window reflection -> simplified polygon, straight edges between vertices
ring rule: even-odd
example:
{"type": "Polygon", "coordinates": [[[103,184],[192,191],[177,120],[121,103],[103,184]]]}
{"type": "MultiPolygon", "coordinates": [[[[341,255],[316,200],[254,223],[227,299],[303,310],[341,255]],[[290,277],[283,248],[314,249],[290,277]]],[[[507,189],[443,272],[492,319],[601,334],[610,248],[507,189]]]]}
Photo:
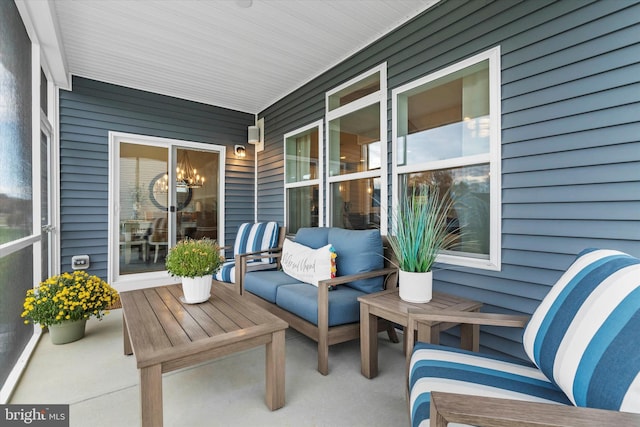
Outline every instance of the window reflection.
{"type": "Polygon", "coordinates": [[[293,234],[297,232],[300,227],[319,227],[319,185],[310,186],[291,188],[287,189],[287,204],[288,208],[287,217],[287,232],[293,234]]]}
{"type": "Polygon", "coordinates": [[[349,229],[368,229],[380,227],[380,178],[371,178],[369,179],[349,180],[331,184],[332,202],[332,215],[331,222],[332,226],[349,229]]]}
{"type": "Polygon", "coordinates": [[[454,251],[464,253],[468,256],[475,256],[488,260],[490,237],[490,187],[489,164],[479,165],[406,174],[400,176],[401,197],[406,197],[421,185],[435,185],[439,187],[441,196],[447,194],[453,199],[453,208],[447,217],[452,232],[461,233],[459,245],[454,251]]]}
{"type": "Polygon", "coordinates": [[[380,104],[375,104],[331,121],[329,125],[330,162],[330,176],[341,175],[377,169],[381,168],[380,121],[380,104]]]}
{"type": "Polygon", "coordinates": [[[328,97],[328,103],[329,111],[331,111],[380,90],[380,74],[376,72],[352,85],[350,85],[346,88],[334,93],[328,97]]]}
{"type": "Polygon", "coordinates": [[[313,180],[319,178],[318,172],[319,140],[318,130],[316,128],[311,131],[303,134],[288,138],[285,143],[286,147],[286,182],[290,183],[313,180]]]}
{"type": "Polygon", "coordinates": [[[175,175],[176,182],[172,183],[168,169],[168,155],[169,151],[166,147],[120,142],[120,189],[119,194],[120,214],[119,271],[122,275],[165,270],[164,260],[174,236],[176,241],[188,238],[200,239],[205,237],[218,240],[218,209],[219,153],[215,152],[178,148],[176,163],[181,165],[189,152],[189,166],[200,176],[199,184],[188,185],[183,177],[175,175]],[[175,207],[175,224],[168,208],[170,199],[175,207]]]}
{"type": "Polygon", "coordinates": [[[477,64],[405,92],[398,97],[399,111],[406,112],[399,116],[397,152],[398,156],[398,165],[409,165],[486,153],[490,151],[489,81],[488,60],[477,64]]]}

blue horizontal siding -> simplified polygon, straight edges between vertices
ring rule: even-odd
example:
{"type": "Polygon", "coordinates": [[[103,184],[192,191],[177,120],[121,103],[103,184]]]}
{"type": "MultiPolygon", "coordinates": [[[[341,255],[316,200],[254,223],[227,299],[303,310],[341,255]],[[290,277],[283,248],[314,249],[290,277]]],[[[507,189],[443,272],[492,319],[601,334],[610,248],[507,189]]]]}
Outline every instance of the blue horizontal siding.
{"type": "Polygon", "coordinates": [[[106,279],[108,268],[107,244],[108,228],[108,131],[115,131],[227,146],[225,199],[226,219],[225,240],[233,241],[238,225],[242,222],[253,221],[253,186],[254,182],[253,151],[248,149],[245,160],[234,159],[233,148],[234,144],[246,144],[247,126],[254,124],[254,116],[250,114],[75,77],[72,91],[60,91],[60,149],[61,269],[69,271],[71,256],[79,254],[89,254],[91,258],[90,272],[106,279]]]}
{"type": "MultiPolygon", "coordinates": [[[[531,313],[580,250],[589,247],[615,248],[640,256],[640,44],[640,2],[636,0],[597,1],[525,1],[505,0],[483,1],[444,0],[411,21],[403,25],[259,113],[265,120],[266,150],[258,155],[258,214],[262,219],[281,218],[283,207],[283,134],[323,118],[325,92],[381,63],[388,62],[388,151],[391,155],[391,89],[500,44],[501,49],[502,167],[502,270],[498,272],[448,267],[435,273],[435,289],[485,302],[486,311],[531,313]]],[[[483,328],[481,342],[483,351],[522,356],[520,333],[497,328],[483,328]]]]}

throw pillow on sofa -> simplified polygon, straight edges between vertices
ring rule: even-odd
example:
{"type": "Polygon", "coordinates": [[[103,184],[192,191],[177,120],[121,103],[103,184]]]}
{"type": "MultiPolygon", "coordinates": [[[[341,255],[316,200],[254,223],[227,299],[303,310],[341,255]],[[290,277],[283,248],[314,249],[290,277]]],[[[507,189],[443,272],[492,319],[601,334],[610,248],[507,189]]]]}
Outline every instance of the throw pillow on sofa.
{"type": "Polygon", "coordinates": [[[285,238],[282,249],[282,257],[281,261],[282,269],[286,274],[300,281],[317,286],[319,281],[334,278],[336,275],[336,269],[335,264],[336,254],[331,243],[317,249],[313,249],[285,238]]]}

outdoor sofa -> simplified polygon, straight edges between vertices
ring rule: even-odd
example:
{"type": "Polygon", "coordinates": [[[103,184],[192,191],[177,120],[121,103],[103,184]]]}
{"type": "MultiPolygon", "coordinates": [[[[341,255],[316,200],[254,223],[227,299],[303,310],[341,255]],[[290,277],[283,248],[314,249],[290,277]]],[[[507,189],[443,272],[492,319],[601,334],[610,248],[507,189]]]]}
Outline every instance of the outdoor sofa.
{"type": "MultiPolygon", "coordinates": [[[[358,296],[397,286],[397,268],[385,268],[383,240],[378,230],[352,230],[324,227],[300,228],[293,239],[284,243],[281,251],[264,255],[252,254],[238,256],[237,260],[243,273],[238,285],[241,295],[287,321],[291,327],[317,342],[318,354],[318,371],[324,375],[328,375],[328,350],[331,345],[359,338],[360,334],[359,326],[360,316],[358,296]],[[319,280],[316,284],[307,283],[286,273],[287,268],[269,271],[246,271],[246,265],[261,257],[274,257],[291,265],[301,266],[302,275],[308,273],[308,267],[315,262],[310,259],[313,255],[305,256],[303,261],[292,261],[299,254],[295,252],[287,253],[286,247],[292,243],[303,246],[302,252],[311,252],[324,258],[317,263],[326,263],[327,250],[335,254],[336,277],[319,280]]],[[[395,331],[391,325],[381,322],[380,330],[388,330],[390,339],[397,342],[395,331]]]]}

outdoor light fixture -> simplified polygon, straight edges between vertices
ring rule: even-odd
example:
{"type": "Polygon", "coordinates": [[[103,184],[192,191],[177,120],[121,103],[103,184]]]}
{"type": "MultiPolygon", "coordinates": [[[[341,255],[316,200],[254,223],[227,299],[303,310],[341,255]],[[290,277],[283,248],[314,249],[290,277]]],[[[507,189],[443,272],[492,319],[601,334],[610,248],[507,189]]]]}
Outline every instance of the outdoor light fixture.
{"type": "Polygon", "coordinates": [[[234,150],[235,156],[238,158],[242,158],[246,157],[246,149],[244,145],[235,145],[234,150]]]}
{"type": "Polygon", "coordinates": [[[264,118],[260,118],[262,119],[257,120],[255,125],[249,126],[247,131],[248,135],[247,140],[248,143],[254,146],[256,154],[264,150],[264,137],[265,131],[264,122],[264,118]]]}
{"type": "Polygon", "coordinates": [[[249,126],[248,129],[248,143],[251,144],[258,144],[260,141],[260,128],[257,126],[249,126]]]}

